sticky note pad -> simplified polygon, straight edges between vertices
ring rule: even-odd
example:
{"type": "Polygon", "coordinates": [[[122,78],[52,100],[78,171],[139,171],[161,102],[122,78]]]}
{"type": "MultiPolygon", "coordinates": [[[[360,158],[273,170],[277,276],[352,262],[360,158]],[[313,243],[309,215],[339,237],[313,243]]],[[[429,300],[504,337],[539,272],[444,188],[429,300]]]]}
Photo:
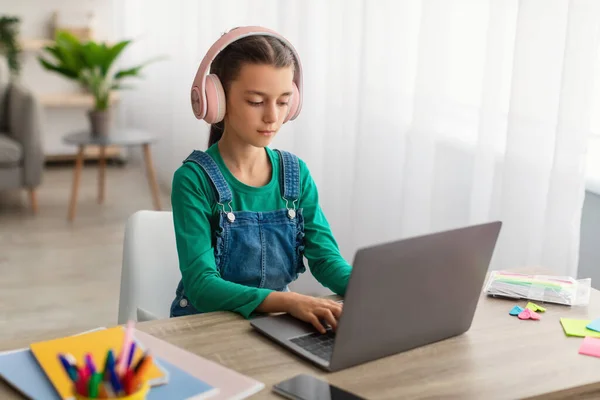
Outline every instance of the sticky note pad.
{"type": "Polygon", "coordinates": [[[516,316],[521,313],[524,309],[522,307],[515,305],[509,312],[510,315],[515,316],[516,316]]]}
{"type": "Polygon", "coordinates": [[[579,350],[579,354],[587,355],[591,356],[600,357],[600,339],[596,338],[589,337],[585,337],[581,345],[579,350]]]}
{"type": "Polygon", "coordinates": [[[586,326],[592,321],[588,320],[582,320],[562,318],[561,317],[560,322],[566,335],[569,336],[584,337],[588,336],[598,338],[600,338],[600,332],[594,331],[586,328],[586,326]]]}
{"type": "Polygon", "coordinates": [[[530,310],[536,312],[534,311],[545,312],[546,310],[546,309],[534,303],[530,302],[527,303],[526,308],[530,310]]]}
{"type": "Polygon", "coordinates": [[[594,320],[587,325],[586,328],[595,331],[600,332],[600,318],[595,320],[594,320]]]}

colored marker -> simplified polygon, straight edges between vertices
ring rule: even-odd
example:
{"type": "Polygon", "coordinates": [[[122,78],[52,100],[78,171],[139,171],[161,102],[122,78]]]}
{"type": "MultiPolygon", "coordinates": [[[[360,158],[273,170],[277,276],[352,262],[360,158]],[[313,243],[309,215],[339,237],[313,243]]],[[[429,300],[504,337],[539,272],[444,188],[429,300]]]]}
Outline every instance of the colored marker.
{"type": "Polygon", "coordinates": [[[107,387],[105,383],[106,382],[100,382],[99,386],[98,397],[104,399],[109,398],[109,392],[107,391],[107,387]]]}
{"type": "Polygon", "coordinates": [[[149,369],[153,361],[151,354],[146,354],[145,356],[136,367],[132,380],[130,384],[131,391],[133,392],[140,386],[144,379],[144,376],[149,369]]]}
{"type": "Polygon", "coordinates": [[[104,367],[103,374],[104,379],[108,380],[109,379],[109,375],[108,374],[109,368],[114,368],[115,363],[114,354],[112,349],[108,350],[108,351],[104,367]]]}
{"type": "Polygon", "coordinates": [[[133,321],[130,320],[127,325],[122,348],[118,358],[117,367],[117,371],[120,375],[124,374],[126,369],[126,365],[132,340],[134,324],[133,321]]]}
{"type": "Polygon", "coordinates": [[[131,342],[130,350],[128,355],[128,359],[126,364],[126,368],[129,368],[133,360],[133,357],[135,353],[136,346],[136,342],[134,341],[131,342]]]}
{"type": "Polygon", "coordinates": [[[112,386],[109,382],[104,382],[103,387],[104,390],[107,398],[112,398],[117,397],[117,396],[112,386]]]}
{"type": "Polygon", "coordinates": [[[77,381],[77,372],[73,365],[70,363],[66,356],[59,354],[58,357],[65,371],[69,377],[73,382],[77,381]]]}
{"type": "Polygon", "coordinates": [[[92,398],[97,398],[99,393],[99,385],[102,379],[102,375],[98,372],[95,372],[91,377],[89,381],[89,397],[92,398]]]}
{"type": "Polygon", "coordinates": [[[117,395],[118,396],[122,390],[122,387],[114,367],[109,369],[110,382],[116,396],[117,395]]]}
{"type": "Polygon", "coordinates": [[[77,363],[75,358],[72,354],[68,353],[64,354],[65,359],[70,363],[72,367],[76,368],[77,363]]]}
{"type": "Polygon", "coordinates": [[[88,390],[87,379],[82,376],[77,381],[75,384],[76,391],[81,395],[84,396],[88,396],[88,390]]]}
{"type": "Polygon", "coordinates": [[[122,380],[123,387],[126,394],[128,395],[132,393],[132,386],[134,375],[132,370],[128,368],[122,380]]]}
{"type": "Polygon", "coordinates": [[[146,354],[146,355],[143,360],[140,361],[136,367],[134,371],[134,377],[136,381],[140,381],[142,380],[144,375],[149,368],[152,363],[152,357],[150,354],[146,354]]]}
{"type": "Polygon", "coordinates": [[[138,361],[136,365],[132,368],[134,371],[134,373],[136,373],[144,361],[148,354],[146,351],[138,361]]]}
{"type": "Polygon", "coordinates": [[[96,367],[93,361],[92,357],[90,353],[87,353],[85,356],[85,362],[90,374],[91,375],[92,375],[97,372],[96,369],[96,367]]]}

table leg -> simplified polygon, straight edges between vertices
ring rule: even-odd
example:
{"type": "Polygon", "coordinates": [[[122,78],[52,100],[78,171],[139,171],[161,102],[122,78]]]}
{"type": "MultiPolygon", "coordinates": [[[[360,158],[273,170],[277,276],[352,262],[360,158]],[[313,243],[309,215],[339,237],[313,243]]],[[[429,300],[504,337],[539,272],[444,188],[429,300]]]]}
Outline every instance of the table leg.
{"type": "Polygon", "coordinates": [[[106,146],[99,146],[99,159],[98,182],[98,203],[101,204],[104,202],[105,196],[105,181],[106,161],[105,154],[106,146]]]}
{"type": "Polygon", "coordinates": [[[68,216],[69,221],[73,221],[75,217],[76,210],[79,185],[80,181],[81,173],[83,167],[83,163],[84,153],[85,146],[81,145],[80,144],[76,160],[76,163],[73,178],[71,197],[68,216]]]}
{"type": "Polygon", "coordinates": [[[161,205],[159,195],[159,190],[153,165],[149,143],[143,144],[143,149],[146,166],[147,174],[148,179],[153,198],[154,206],[156,210],[161,210],[161,205]]]}
{"type": "Polygon", "coordinates": [[[31,208],[33,212],[33,214],[37,214],[38,213],[38,209],[37,192],[35,188],[30,188],[28,189],[29,193],[31,208]]]}

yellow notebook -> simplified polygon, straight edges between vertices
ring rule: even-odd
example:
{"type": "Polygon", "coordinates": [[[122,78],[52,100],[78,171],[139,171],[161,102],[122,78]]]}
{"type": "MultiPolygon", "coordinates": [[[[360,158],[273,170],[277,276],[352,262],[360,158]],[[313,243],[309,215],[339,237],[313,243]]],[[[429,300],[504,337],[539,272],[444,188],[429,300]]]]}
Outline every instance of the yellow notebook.
{"type": "MultiPolygon", "coordinates": [[[[72,336],[41,342],[31,344],[30,349],[48,378],[63,400],[74,399],[74,385],[66,373],[57,355],[71,353],[79,365],[83,365],[85,353],[90,353],[98,370],[103,370],[108,350],[112,349],[116,356],[120,353],[125,333],[125,328],[118,326],[113,328],[96,331],[76,336],[72,336]]],[[[146,374],[150,386],[162,385],[168,382],[168,372],[154,362],[146,374]]],[[[144,350],[136,340],[136,348],[132,364],[136,363],[142,356],[144,350]]]]}

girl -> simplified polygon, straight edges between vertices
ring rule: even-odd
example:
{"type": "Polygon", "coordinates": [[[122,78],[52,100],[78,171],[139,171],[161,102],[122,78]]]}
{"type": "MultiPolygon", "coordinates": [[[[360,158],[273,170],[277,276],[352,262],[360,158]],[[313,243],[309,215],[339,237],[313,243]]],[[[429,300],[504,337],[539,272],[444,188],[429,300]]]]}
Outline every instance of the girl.
{"type": "Polygon", "coordinates": [[[342,310],[341,303],[290,292],[287,287],[305,268],[303,258],[307,258],[312,273],[321,284],[340,295],[344,295],[351,270],[350,265],[342,258],[327,221],[319,205],[317,189],[306,164],[290,153],[271,150],[268,146],[283,123],[296,117],[300,111],[302,99],[302,81],[300,60],[292,46],[277,33],[261,27],[234,28],[211,47],[200,66],[192,90],[192,104],[196,117],[212,124],[207,152],[194,151],[174,174],[172,186],[172,208],[180,268],[182,275],[171,309],[171,317],[207,312],[227,310],[236,312],[248,318],[254,313],[286,312],[299,319],[312,324],[322,333],[326,332],[323,321],[335,329],[342,310]],[[206,76],[209,66],[211,74],[206,76]]]}

